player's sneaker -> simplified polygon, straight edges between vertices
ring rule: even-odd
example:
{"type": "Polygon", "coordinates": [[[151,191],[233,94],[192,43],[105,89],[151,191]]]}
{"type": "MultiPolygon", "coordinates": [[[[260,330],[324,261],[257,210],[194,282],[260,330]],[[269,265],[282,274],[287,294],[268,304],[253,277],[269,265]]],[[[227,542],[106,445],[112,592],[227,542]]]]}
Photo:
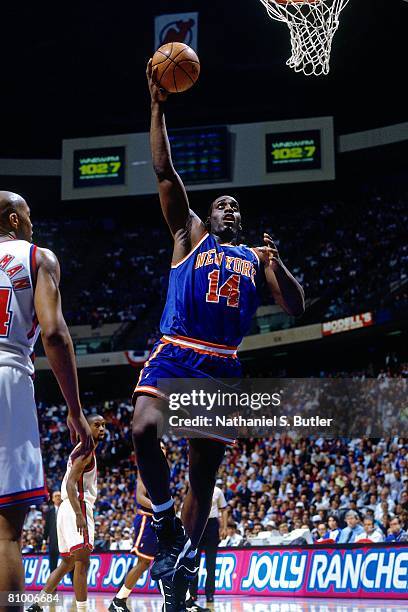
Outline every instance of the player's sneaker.
{"type": "Polygon", "coordinates": [[[152,525],[155,530],[158,540],[158,552],[151,567],[150,572],[151,577],[155,580],[173,575],[175,571],[179,559],[187,553],[190,547],[190,541],[186,534],[181,521],[178,517],[170,516],[164,516],[158,519],[153,517],[152,525]]]}
{"type": "Polygon", "coordinates": [[[186,602],[186,611],[189,612],[210,612],[210,608],[205,608],[199,605],[196,601],[191,598],[189,598],[186,602]]]}
{"type": "Polygon", "coordinates": [[[180,554],[176,564],[175,571],[182,573],[188,582],[191,582],[196,576],[199,569],[196,560],[196,555],[189,557],[187,556],[191,549],[191,544],[185,552],[180,554]]]}
{"type": "Polygon", "coordinates": [[[115,596],[108,608],[109,612],[131,612],[127,606],[127,600],[125,599],[120,599],[116,597],[115,596]]]}
{"type": "Polygon", "coordinates": [[[33,603],[31,606],[26,609],[26,612],[43,612],[43,608],[38,605],[37,603],[33,603]]]}
{"type": "Polygon", "coordinates": [[[163,603],[162,612],[186,612],[186,596],[188,588],[188,581],[183,572],[178,571],[171,577],[163,578],[158,581],[159,588],[163,596],[163,603]]]}

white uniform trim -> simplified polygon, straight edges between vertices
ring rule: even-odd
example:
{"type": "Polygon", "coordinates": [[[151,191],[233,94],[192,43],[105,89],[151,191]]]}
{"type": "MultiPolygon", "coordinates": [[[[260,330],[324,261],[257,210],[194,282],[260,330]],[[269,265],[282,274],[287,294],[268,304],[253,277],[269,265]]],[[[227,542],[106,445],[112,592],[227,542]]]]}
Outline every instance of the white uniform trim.
{"type": "Polygon", "coordinates": [[[208,232],[206,232],[193,249],[181,260],[177,263],[171,265],[172,270],[178,267],[183,263],[195,252],[205,239],[209,236],[208,232]]]}

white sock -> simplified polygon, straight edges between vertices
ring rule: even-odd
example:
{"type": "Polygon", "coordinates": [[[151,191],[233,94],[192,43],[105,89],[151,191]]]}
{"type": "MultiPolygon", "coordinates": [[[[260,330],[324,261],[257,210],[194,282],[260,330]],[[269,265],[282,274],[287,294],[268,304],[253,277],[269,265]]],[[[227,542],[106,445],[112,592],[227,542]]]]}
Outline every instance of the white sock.
{"type": "Polygon", "coordinates": [[[130,594],[132,590],[133,589],[128,589],[124,584],[119,591],[116,596],[119,599],[127,599],[130,594]]]}
{"type": "Polygon", "coordinates": [[[76,601],[77,610],[80,612],[86,612],[88,608],[88,604],[87,600],[85,601],[76,601]]]}
{"type": "Polygon", "coordinates": [[[174,506],[174,501],[171,497],[167,502],[163,503],[164,504],[156,505],[152,504],[152,508],[155,514],[156,513],[163,512],[169,509],[173,506],[174,506]]]}

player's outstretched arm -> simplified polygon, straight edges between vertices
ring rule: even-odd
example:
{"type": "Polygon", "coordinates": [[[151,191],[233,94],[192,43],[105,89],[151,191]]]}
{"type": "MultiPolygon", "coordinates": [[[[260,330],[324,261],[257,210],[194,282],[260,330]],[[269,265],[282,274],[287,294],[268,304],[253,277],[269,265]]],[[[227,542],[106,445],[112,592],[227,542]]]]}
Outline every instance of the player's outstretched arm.
{"type": "Polygon", "coordinates": [[[256,248],[256,250],[264,266],[266,282],[269,290],[275,302],[281,306],[290,316],[299,316],[304,313],[305,307],[304,291],[302,287],[299,283],[285,266],[281,260],[276,246],[272,239],[268,234],[264,233],[264,240],[265,246],[256,248]]]}
{"type": "Polygon", "coordinates": [[[76,516],[76,523],[78,531],[82,536],[87,527],[87,523],[82,511],[78,495],[77,484],[86,468],[92,460],[92,455],[87,457],[80,457],[75,460],[70,471],[67,481],[66,487],[69,500],[76,516]]]}
{"type": "Polygon", "coordinates": [[[68,406],[68,425],[70,429],[72,443],[76,443],[76,435],[79,435],[81,441],[80,454],[89,454],[93,447],[93,442],[89,426],[82,411],[80,401],[75,357],[72,340],[61,310],[61,298],[59,289],[60,275],[60,268],[56,256],[50,251],[46,249],[38,249],[36,254],[38,271],[34,299],[35,310],[41,329],[41,334],[45,352],[68,406]]]}
{"type": "Polygon", "coordinates": [[[154,83],[154,74],[152,70],[152,61],[149,60],[146,73],[151,97],[151,117],[150,140],[153,166],[158,182],[160,200],[163,214],[173,236],[176,237],[176,233],[187,229],[192,243],[189,249],[201,238],[205,230],[204,225],[197,215],[190,209],[187,194],[184,186],[172,163],[171,150],[166,127],[163,106],[168,94],[154,83]]]}

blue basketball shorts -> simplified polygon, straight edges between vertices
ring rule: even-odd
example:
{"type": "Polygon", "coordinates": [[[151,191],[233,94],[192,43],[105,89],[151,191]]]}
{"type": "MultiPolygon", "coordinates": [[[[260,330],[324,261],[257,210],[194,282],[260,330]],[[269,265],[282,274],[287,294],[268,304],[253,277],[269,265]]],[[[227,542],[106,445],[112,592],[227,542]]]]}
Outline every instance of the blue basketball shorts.
{"type": "Polygon", "coordinates": [[[139,509],[134,520],[135,538],[134,546],[131,552],[139,557],[149,560],[153,560],[158,551],[158,546],[157,537],[152,525],[152,514],[139,509]]]}
{"type": "MultiPolygon", "coordinates": [[[[154,346],[141,372],[133,394],[133,402],[135,403],[137,396],[142,394],[167,399],[166,394],[160,389],[159,380],[178,378],[182,379],[205,378],[217,380],[222,379],[240,379],[242,375],[242,368],[237,356],[237,347],[231,347],[180,336],[168,336],[164,335],[154,346]]],[[[215,435],[205,437],[213,438],[225,443],[231,443],[233,438],[215,435]]]]}

